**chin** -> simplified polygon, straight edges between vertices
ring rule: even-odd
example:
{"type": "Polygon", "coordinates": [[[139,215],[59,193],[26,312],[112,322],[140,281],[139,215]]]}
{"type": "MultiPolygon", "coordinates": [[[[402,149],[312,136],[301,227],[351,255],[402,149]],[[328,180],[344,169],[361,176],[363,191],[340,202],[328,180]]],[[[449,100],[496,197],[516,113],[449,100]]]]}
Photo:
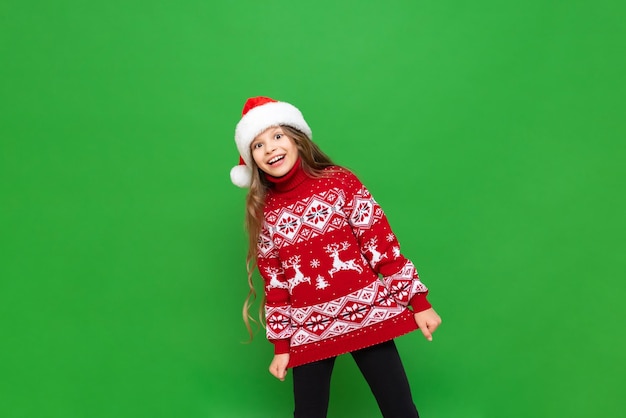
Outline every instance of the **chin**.
{"type": "Polygon", "coordinates": [[[275,177],[279,178],[284,176],[289,173],[289,170],[283,171],[281,169],[281,171],[273,175],[275,177]]]}
{"type": "Polygon", "coordinates": [[[293,165],[292,165],[288,168],[281,167],[274,175],[276,177],[280,177],[284,176],[290,172],[293,167],[293,165]]]}

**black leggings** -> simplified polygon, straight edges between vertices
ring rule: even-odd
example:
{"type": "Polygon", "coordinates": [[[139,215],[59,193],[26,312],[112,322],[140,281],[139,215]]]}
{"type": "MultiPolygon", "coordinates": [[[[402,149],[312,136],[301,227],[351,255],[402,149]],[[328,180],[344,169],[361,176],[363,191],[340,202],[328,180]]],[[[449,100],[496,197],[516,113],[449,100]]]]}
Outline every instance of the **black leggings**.
{"type": "MultiPolygon", "coordinates": [[[[392,340],[374,346],[355,351],[351,353],[355,361],[370,387],[384,418],[420,418],[413,402],[407,377],[393,339],[392,340]]],[[[293,378],[295,405],[294,418],[326,418],[330,391],[330,383],[335,357],[293,368],[293,378]]]]}

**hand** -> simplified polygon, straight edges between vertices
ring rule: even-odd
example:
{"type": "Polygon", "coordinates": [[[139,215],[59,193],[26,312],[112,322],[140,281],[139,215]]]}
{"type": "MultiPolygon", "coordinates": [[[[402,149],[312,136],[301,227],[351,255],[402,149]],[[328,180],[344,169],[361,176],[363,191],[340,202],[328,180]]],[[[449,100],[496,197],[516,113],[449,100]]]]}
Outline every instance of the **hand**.
{"type": "Polygon", "coordinates": [[[269,370],[272,375],[282,381],[284,381],[287,373],[287,367],[289,360],[289,353],[283,354],[276,354],[273,359],[269,367],[269,370]]]}
{"type": "Polygon", "coordinates": [[[428,341],[432,341],[432,335],[442,321],[438,314],[436,313],[434,309],[431,308],[424,311],[419,312],[414,314],[415,321],[424,336],[428,341]]]}

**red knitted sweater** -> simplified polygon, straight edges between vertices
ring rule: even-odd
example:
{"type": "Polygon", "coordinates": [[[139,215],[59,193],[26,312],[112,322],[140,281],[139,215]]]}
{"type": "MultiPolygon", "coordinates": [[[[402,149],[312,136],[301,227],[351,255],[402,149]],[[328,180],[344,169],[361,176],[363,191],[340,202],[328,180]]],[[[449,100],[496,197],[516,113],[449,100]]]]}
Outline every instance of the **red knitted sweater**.
{"type": "Polygon", "coordinates": [[[267,194],[264,211],[265,218],[258,246],[258,268],[265,282],[267,337],[275,346],[275,354],[290,353],[289,368],[349,352],[386,341],[417,329],[413,314],[408,305],[418,312],[432,307],[426,298],[428,290],[420,281],[414,265],[400,253],[399,245],[381,208],[354,174],[340,167],[326,169],[322,178],[310,178],[297,163],[292,171],[273,186],[267,194]]]}

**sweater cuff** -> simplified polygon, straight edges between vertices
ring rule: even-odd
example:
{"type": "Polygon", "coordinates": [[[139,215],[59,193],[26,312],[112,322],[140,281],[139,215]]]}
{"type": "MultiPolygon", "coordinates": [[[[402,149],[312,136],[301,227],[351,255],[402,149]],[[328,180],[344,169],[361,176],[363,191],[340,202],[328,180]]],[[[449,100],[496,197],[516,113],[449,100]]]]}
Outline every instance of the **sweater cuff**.
{"type": "Polygon", "coordinates": [[[274,354],[282,354],[289,353],[290,351],[290,339],[280,339],[278,340],[270,340],[271,343],[274,344],[274,354]]]}
{"type": "Polygon", "coordinates": [[[427,299],[426,295],[427,297],[428,292],[423,293],[419,293],[413,296],[410,300],[410,304],[412,308],[415,313],[423,311],[431,308],[432,306],[427,299]]]}

